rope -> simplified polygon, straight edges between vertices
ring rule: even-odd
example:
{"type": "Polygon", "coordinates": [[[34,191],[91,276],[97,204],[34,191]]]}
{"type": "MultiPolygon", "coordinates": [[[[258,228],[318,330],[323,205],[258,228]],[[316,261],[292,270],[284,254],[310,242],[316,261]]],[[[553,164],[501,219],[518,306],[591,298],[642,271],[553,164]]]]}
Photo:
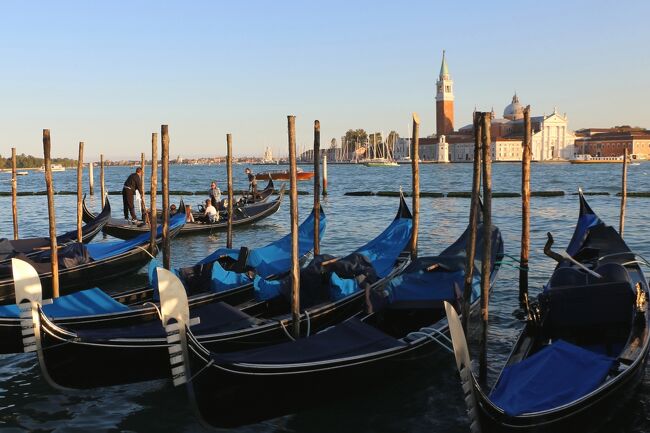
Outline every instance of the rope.
{"type": "Polygon", "coordinates": [[[145,248],[141,246],[136,246],[136,248],[140,249],[145,252],[153,259],[155,259],[155,257],[145,248]]]}
{"type": "Polygon", "coordinates": [[[293,341],[296,341],[294,337],[291,335],[290,334],[286,328],[286,327],[283,320],[280,320],[279,323],[287,336],[287,337],[293,341]]]}
{"type": "Polygon", "coordinates": [[[160,320],[161,320],[162,322],[163,318],[162,314],[158,306],[155,303],[148,301],[146,302],[145,302],[141,305],[144,306],[149,305],[153,307],[156,311],[160,320]]]}
{"type": "Polygon", "coordinates": [[[304,313],[307,319],[307,330],[306,337],[309,337],[310,335],[310,327],[311,327],[309,314],[307,310],[305,310],[304,313]]]}
{"type": "Polygon", "coordinates": [[[191,382],[205,370],[215,363],[213,362],[215,362],[212,358],[208,363],[197,372],[188,379],[187,378],[187,382],[191,382]]]}

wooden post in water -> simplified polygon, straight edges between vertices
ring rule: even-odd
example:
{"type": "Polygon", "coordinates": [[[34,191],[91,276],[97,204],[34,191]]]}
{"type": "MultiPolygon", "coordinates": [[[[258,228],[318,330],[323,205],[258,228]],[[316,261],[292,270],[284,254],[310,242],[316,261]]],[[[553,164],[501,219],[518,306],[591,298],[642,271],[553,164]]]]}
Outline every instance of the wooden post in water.
{"type": "Polygon", "coordinates": [[[52,178],[51,161],[51,142],[49,129],[43,129],[43,136],[44,164],[47,190],[49,225],[50,246],[51,256],[51,278],[52,296],[56,299],[59,295],[59,283],[58,260],[57,248],[56,227],[56,221],[54,205],[54,194],[52,178]]]}
{"type": "Polygon", "coordinates": [[[83,163],[84,142],[80,142],[78,152],[77,177],[77,238],[79,243],[83,243],[82,222],[82,185],[83,163]]]}
{"type": "Polygon", "coordinates": [[[227,248],[232,248],[233,240],[233,233],[232,226],[233,222],[234,204],[233,176],[232,173],[232,134],[228,133],[226,137],[227,141],[227,184],[228,192],[227,213],[228,217],[227,226],[227,248]]]}
{"type": "Polygon", "coordinates": [[[314,244],[314,255],[320,254],[319,232],[320,222],[320,124],[319,120],[314,120],[314,148],[313,150],[314,154],[313,158],[314,168],[314,244]]]}
{"type": "Polygon", "coordinates": [[[89,162],[89,193],[91,196],[94,195],[94,182],[93,167],[93,163],[91,162],[89,162]]]}
{"type": "Polygon", "coordinates": [[[162,227],[163,267],[169,271],[171,267],[170,258],[169,219],[169,144],[168,125],[161,125],[161,133],[162,147],[161,151],[162,155],[162,192],[163,194],[162,205],[163,216],[162,227]]]}
{"type": "Polygon", "coordinates": [[[12,208],[13,226],[13,230],[14,240],[19,238],[18,226],[17,209],[17,172],[16,149],[12,147],[12,178],[11,182],[12,190],[12,208]]]}
{"type": "Polygon", "coordinates": [[[300,285],[299,262],[298,239],[298,208],[296,150],[295,116],[289,114],[288,119],[288,137],[289,151],[290,173],[290,212],[291,234],[291,273],[292,301],[291,305],[293,326],[293,335],[296,339],[300,337],[300,285]]]}
{"type": "Polygon", "coordinates": [[[328,193],[327,189],[328,185],[327,164],[327,156],[325,153],[323,156],[323,174],[322,195],[327,197],[328,193]]]}
{"type": "Polygon", "coordinates": [[[157,184],[157,167],[158,149],[157,145],[158,133],[152,133],[152,138],[151,142],[152,150],[152,155],[150,184],[150,204],[151,208],[150,223],[150,251],[152,255],[155,255],[157,251],[156,243],[157,233],[157,211],[156,206],[157,184]]]}
{"type": "Polygon", "coordinates": [[[626,199],[627,193],[626,189],[627,183],[627,176],[628,154],[628,150],[626,147],[624,151],[624,156],[622,176],[621,204],[620,213],[619,233],[622,239],[623,238],[626,203],[626,199]]]}
{"type": "Polygon", "coordinates": [[[141,207],[142,221],[147,223],[147,209],[145,199],[144,189],[145,181],[145,154],[143,151],[141,154],[141,183],[142,187],[141,196],[141,207]]]}
{"type": "Polygon", "coordinates": [[[466,270],[464,281],[464,288],[462,310],[462,324],[465,332],[467,334],[473,285],[474,267],[478,226],[478,217],[480,212],[479,203],[481,180],[481,151],[482,129],[482,116],[480,112],[474,112],[474,155],[473,168],[472,187],[469,222],[469,235],[467,251],[466,270]]]}
{"type": "Polygon", "coordinates": [[[487,337],[489,298],[490,284],[491,256],[492,243],[491,234],[492,227],[491,218],[491,198],[492,194],[491,175],[491,113],[486,112],[482,114],[482,160],[483,168],[482,172],[483,178],[483,254],[481,266],[481,307],[482,325],[479,370],[479,380],[485,385],[487,378],[487,337]]]}
{"type": "Polygon", "coordinates": [[[417,113],[412,113],[412,138],[411,142],[412,182],[412,196],[413,222],[412,235],[410,245],[411,255],[411,259],[414,260],[417,258],[417,247],[419,223],[419,204],[420,200],[419,181],[419,127],[420,121],[417,113]]]}
{"type": "Polygon", "coordinates": [[[105,195],[106,197],[105,188],[104,165],[104,158],[103,154],[100,154],[100,180],[101,202],[102,211],[105,205],[105,195]]]}
{"type": "Polygon", "coordinates": [[[522,222],[521,245],[519,272],[519,301],[521,308],[525,309],[527,314],[528,280],[528,275],[530,240],[530,170],[532,155],[532,130],[530,116],[530,104],[524,110],[524,131],[522,155],[522,183],[521,187],[522,201],[522,222]]]}

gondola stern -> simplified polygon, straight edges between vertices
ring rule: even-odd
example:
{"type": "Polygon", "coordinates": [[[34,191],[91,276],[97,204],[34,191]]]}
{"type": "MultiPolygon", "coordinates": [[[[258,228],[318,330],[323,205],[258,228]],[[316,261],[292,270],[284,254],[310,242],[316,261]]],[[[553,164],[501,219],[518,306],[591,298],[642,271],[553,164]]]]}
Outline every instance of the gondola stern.
{"type": "Polygon", "coordinates": [[[404,195],[402,191],[400,191],[400,202],[396,217],[395,216],[395,220],[404,218],[405,219],[412,219],[413,217],[411,211],[406,203],[404,195]]]}
{"type": "Polygon", "coordinates": [[[464,331],[458,315],[455,309],[449,302],[445,301],[444,304],[449,326],[454,352],[455,360],[459,373],[468,415],[471,424],[469,429],[473,433],[481,433],[481,427],[479,417],[479,408],[477,402],[477,390],[475,389],[478,385],[471,368],[471,360],[464,331]]]}

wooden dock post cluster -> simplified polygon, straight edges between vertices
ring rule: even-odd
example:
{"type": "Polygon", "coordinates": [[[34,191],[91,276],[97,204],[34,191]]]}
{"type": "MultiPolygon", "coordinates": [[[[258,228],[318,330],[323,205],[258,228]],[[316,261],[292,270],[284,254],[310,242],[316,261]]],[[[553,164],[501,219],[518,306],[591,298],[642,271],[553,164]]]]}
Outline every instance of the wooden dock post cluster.
{"type": "Polygon", "coordinates": [[[227,186],[228,190],[227,213],[228,217],[227,226],[227,248],[232,248],[233,234],[232,228],[234,207],[233,204],[234,199],[232,165],[232,134],[228,133],[226,136],[227,146],[227,186]]]}
{"type": "Polygon", "coordinates": [[[157,210],[156,206],[157,184],[157,177],[158,141],[158,133],[152,133],[151,148],[152,146],[151,152],[152,158],[151,165],[150,188],[150,249],[151,254],[155,254],[157,250],[156,244],[157,232],[157,210]]]}
{"type": "Polygon", "coordinates": [[[169,228],[169,142],[168,125],[161,125],[161,140],[162,184],[162,190],[163,194],[162,205],[163,218],[162,225],[162,237],[163,259],[163,267],[169,271],[171,267],[169,228]]]}
{"type": "Polygon", "coordinates": [[[314,247],[314,255],[320,254],[319,230],[320,224],[320,124],[319,120],[314,120],[314,145],[313,149],[314,179],[314,247]]]}
{"type": "Polygon", "coordinates": [[[299,289],[300,285],[299,262],[298,237],[298,207],[296,149],[295,116],[287,115],[288,123],[288,139],[290,170],[290,210],[291,232],[291,270],[292,304],[291,308],[293,323],[293,335],[296,339],[300,337],[300,293],[299,289]]]}
{"type": "Polygon", "coordinates": [[[530,115],[530,104],[524,110],[524,135],[522,145],[522,182],[521,186],[522,204],[522,222],[521,245],[519,269],[519,300],[520,306],[526,313],[528,317],[528,276],[530,240],[530,171],[532,155],[532,131],[530,115]]]}
{"type": "Polygon", "coordinates": [[[11,180],[12,194],[12,207],[13,229],[13,236],[16,241],[19,237],[18,229],[17,206],[17,170],[16,153],[16,149],[12,147],[12,176],[11,180]]]}
{"type": "Polygon", "coordinates": [[[481,113],[474,112],[473,124],[474,126],[474,149],[473,172],[469,224],[469,234],[467,254],[466,269],[464,280],[464,286],[462,310],[462,324],[464,330],[467,334],[473,285],[474,267],[479,212],[483,212],[480,207],[481,165],[482,157],[481,149],[482,127],[481,113]]]}
{"type": "Polygon", "coordinates": [[[412,162],[412,196],[413,218],[412,238],[410,244],[411,259],[414,260],[417,258],[417,247],[419,223],[419,203],[420,199],[419,188],[419,130],[420,120],[418,114],[413,112],[412,117],[411,164],[412,162]]]}
{"type": "Polygon", "coordinates": [[[482,138],[482,169],[483,191],[483,254],[481,266],[481,316],[482,320],[481,341],[481,346],[479,368],[479,380],[485,383],[487,379],[487,334],[489,301],[491,266],[492,231],[491,212],[491,196],[492,192],[491,169],[491,113],[486,112],[481,114],[482,128],[481,134],[482,138]]]}
{"type": "Polygon", "coordinates": [[[77,172],[77,238],[78,242],[83,243],[82,222],[82,185],[83,163],[84,142],[80,142],[78,151],[77,172]]]}
{"type": "Polygon", "coordinates": [[[54,192],[52,179],[51,160],[51,138],[49,129],[43,129],[43,136],[44,166],[47,191],[49,226],[50,246],[51,256],[51,280],[52,294],[54,298],[59,297],[59,281],[58,262],[55,212],[54,205],[54,192]]]}

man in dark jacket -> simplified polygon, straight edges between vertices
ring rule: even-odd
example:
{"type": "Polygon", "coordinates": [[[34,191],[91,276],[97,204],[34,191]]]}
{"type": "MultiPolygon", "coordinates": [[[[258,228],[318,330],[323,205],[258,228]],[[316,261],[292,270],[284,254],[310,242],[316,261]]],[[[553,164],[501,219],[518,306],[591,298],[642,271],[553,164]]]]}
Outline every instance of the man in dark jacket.
{"type": "Polygon", "coordinates": [[[137,221],[134,205],[134,198],[136,190],[140,192],[140,196],[143,197],[143,192],[141,176],[142,170],[139,166],[135,172],[128,177],[124,184],[122,192],[124,212],[124,218],[128,220],[129,218],[129,211],[131,216],[131,221],[137,221]]]}

